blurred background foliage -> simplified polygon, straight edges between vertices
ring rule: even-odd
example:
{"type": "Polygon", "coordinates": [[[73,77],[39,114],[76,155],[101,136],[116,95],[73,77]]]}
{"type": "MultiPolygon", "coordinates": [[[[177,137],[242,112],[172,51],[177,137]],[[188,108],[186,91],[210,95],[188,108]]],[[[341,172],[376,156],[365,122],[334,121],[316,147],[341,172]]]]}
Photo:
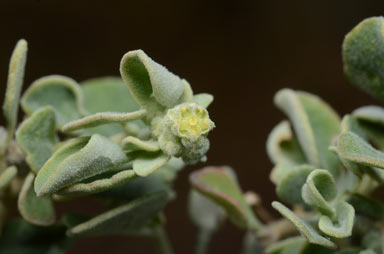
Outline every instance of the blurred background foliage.
{"type": "MultiPolygon", "coordinates": [[[[210,114],[217,127],[210,135],[211,149],[208,154],[208,165],[230,165],[236,170],[243,189],[256,191],[262,196],[264,205],[271,211],[270,203],[275,197],[273,184],[269,181],[269,173],[272,166],[266,156],[265,143],[268,134],[283,115],[273,106],[272,99],[275,92],[284,87],[308,91],[318,95],[327,101],[342,115],[360,106],[380,103],[347,83],[342,71],[341,44],[345,34],[366,17],[384,15],[384,1],[365,0],[313,1],[298,0],[286,1],[228,0],[100,1],[1,0],[0,5],[0,87],[2,95],[5,89],[9,58],[16,41],[22,37],[29,41],[29,50],[24,90],[33,80],[48,74],[63,74],[80,81],[93,77],[119,74],[119,62],[123,54],[129,50],[142,49],[155,60],[186,79],[191,83],[196,93],[207,92],[215,95],[215,101],[210,107],[210,114]]],[[[168,220],[167,228],[176,253],[192,253],[196,230],[187,216],[188,175],[190,171],[204,165],[200,164],[188,168],[182,172],[175,186],[179,197],[166,208],[168,220]]],[[[82,239],[69,253],[105,253],[107,247],[110,254],[125,253],[129,249],[131,253],[151,253],[153,247],[148,239],[112,237],[82,239]]],[[[211,249],[218,253],[237,253],[240,248],[241,233],[229,224],[214,237],[211,249]]],[[[89,200],[86,205],[79,199],[76,209],[98,213],[98,205],[89,200]]],[[[64,204],[58,207],[63,211],[70,210],[64,204]]]]}

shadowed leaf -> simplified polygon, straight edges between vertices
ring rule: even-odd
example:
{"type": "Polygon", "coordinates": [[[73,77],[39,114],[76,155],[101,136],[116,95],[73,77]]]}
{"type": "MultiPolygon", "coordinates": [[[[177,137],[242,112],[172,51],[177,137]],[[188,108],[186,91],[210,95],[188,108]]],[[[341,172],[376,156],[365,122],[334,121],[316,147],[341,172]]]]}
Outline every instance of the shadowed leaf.
{"type": "Polygon", "coordinates": [[[189,213],[190,217],[196,226],[201,229],[207,230],[211,232],[217,230],[221,222],[225,216],[225,211],[220,206],[195,190],[191,190],[189,196],[189,213]]]}
{"type": "Polygon", "coordinates": [[[266,250],[266,254],[296,254],[300,253],[300,249],[303,247],[306,242],[305,238],[301,236],[294,236],[296,237],[291,237],[273,244],[269,246],[266,250]]]}
{"type": "Polygon", "coordinates": [[[219,168],[209,167],[195,172],[190,175],[190,181],[193,187],[202,194],[223,207],[226,211],[228,216],[234,224],[242,228],[248,228],[256,231],[260,228],[261,224],[254,215],[251,209],[244,199],[242,191],[237,183],[227,171],[219,168]]]}
{"type": "Polygon", "coordinates": [[[17,168],[14,166],[10,166],[2,172],[0,174],[0,189],[4,188],[4,187],[8,186],[8,185],[17,174],[17,168]]]}
{"type": "Polygon", "coordinates": [[[70,236],[101,235],[117,234],[126,231],[133,231],[138,230],[143,227],[155,216],[161,211],[169,199],[168,192],[159,192],[134,200],[125,205],[113,209],[107,212],[97,216],[68,230],[66,234],[70,236]]]}
{"type": "Polygon", "coordinates": [[[53,205],[51,198],[47,196],[41,197],[37,197],[33,187],[34,176],[31,172],[26,178],[24,182],[23,186],[19,194],[18,201],[18,208],[20,213],[25,220],[33,224],[43,226],[47,226],[53,224],[55,220],[55,213],[53,205]]]}
{"type": "Polygon", "coordinates": [[[52,108],[48,106],[40,109],[36,111],[20,125],[16,133],[16,137],[17,143],[26,155],[26,160],[32,171],[36,174],[48,159],[50,156],[55,145],[59,142],[55,129],[55,114],[52,108]]]}
{"type": "Polygon", "coordinates": [[[315,169],[311,166],[307,165],[298,166],[293,168],[281,181],[278,185],[276,190],[277,194],[282,200],[291,204],[298,204],[304,202],[301,195],[303,186],[306,182],[308,175],[315,169]]]}
{"type": "Polygon", "coordinates": [[[61,190],[58,194],[61,195],[77,196],[82,195],[87,195],[104,191],[124,184],[129,181],[133,180],[136,176],[133,170],[124,170],[117,173],[112,176],[112,177],[104,179],[96,180],[89,183],[81,183],[75,184],[61,190]]]}

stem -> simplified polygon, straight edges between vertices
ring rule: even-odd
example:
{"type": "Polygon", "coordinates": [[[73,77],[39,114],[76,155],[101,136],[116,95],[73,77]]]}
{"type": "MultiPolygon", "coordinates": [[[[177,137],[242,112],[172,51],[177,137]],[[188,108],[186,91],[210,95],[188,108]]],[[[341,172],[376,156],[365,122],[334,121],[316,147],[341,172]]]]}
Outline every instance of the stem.
{"type": "Polygon", "coordinates": [[[203,229],[203,228],[199,230],[197,237],[197,241],[196,245],[195,254],[204,254],[208,253],[208,251],[209,243],[212,237],[213,233],[213,231],[205,229],[203,229]]]}
{"type": "Polygon", "coordinates": [[[172,248],[166,232],[163,227],[164,226],[159,226],[154,229],[154,232],[153,239],[155,243],[156,250],[158,254],[173,254],[173,250],[172,248]]]}

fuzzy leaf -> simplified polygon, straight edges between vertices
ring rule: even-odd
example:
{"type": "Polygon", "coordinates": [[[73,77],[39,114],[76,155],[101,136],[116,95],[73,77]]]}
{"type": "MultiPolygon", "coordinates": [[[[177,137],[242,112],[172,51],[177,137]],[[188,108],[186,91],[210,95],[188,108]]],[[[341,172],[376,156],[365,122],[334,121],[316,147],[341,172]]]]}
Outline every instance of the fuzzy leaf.
{"type": "Polygon", "coordinates": [[[348,201],[354,208],[355,209],[357,214],[361,214],[362,215],[367,216],[375,220],[379,220],[383,218],[384,216],[384,205],[378,201],[375,200],[357,193],[354,193],[349,196],[348,201]]]}
{"type": "Polygon", "coordinates": [[[329,202],[333,201],[336,197],[337,193],[337,189],[335,181],[332,175],[326,170],[316,169],[310,173],[305,184],[302,189],[302,197],[304,202],[320,211],[321,213],[333,218],[335,214],[334,209],[329,202]]]}
{"type": "Polygon", "coordinates": [[[124,170],[115,174],[109,178],[96,180],[89,183],[80,183],[72,185],[61,190],[58,194],[68,196],[66,195],[72,196],[87,195],[96,193],[108,190],[124,184],[134,179],[136,175],[133,170],[124,170]]]}
{"type": "Polygon", "coordinates": [[[384,21],[383,17],[372,17],[361,22],[348,33],[345,38],[343,44],[343,53],[344,71],[350,82],[369,94],[380,99],[384,99],[384,74],[382,70],[384,69],[384,40],[383,31],[384,21]]]}
{"type": "MultiPolygon", "coordinates": [[[[131,94],[128,88],[122,79],[118,77],[103,77],[88,80],[81,82],[81,87],[84,97],[84,107],[86,111],[91,114],[102,112],[131,112],[139,110],[140,107],[131,94]]],[[[107,124],[109,125],[98,126],[88,130],[93,134],[96,133],[106,136],[111,136],[124,131],[120,124],[107,124]]]]}
{"type": "Polygon", "coordinates": [[[288,121],[283,121],[276,125],[269,135],[267,141],[267,153],[271,161],[276,165],[273,169],[270,176],[271,180],[276,184],[279,184],[284,177],[296,166],[301,165],[307,163],[304,155],[296,138],[293,134],[290,126],[288,121]]]}
{"type": "Polygon", "coordinates": [[[303,166],[298,166],[294,168],[288,173],[286,175],[281,181],[277,187],[276,193],[282,200],[291,204],[296,204],[303,203],[302,194],[301,196],[302,190],[301,192],[303,186],[306,182],[308,176],[314,168],[308,165],[301,165],[303,166]]]}
{"type": "Polygon", "coordinates": [[[272,204],[273,207],[278,211],[286,218],[298,229],[302,236],[303,236],[311,243],[323,246],[330,248],[336,248],[336,245],[332,242],[326,238],[322,236],[310,225],[282,204],[276,201],[275,200],[272,204]]]}
{"type": "Polygon", "coordinates": [[[221,206],[226,210],[228,216],[234,224],[242,228],[248,228],[256,231],[260,228],[261,224],[254,215],[251,209],[244,199],[243,194],[238,184],[228,172],[220,168],[208,167],[190,174],[190,181],[192,185],[196,190],[221,206]]]}
{"type": "Polygon", "coordinates": [[[190,84],[184,79],[183,78],[182,82],[184,86],[184,91],[180,98],[178,103],[176,104],[180,104],[188,102],[193,102],[193,96],[194,98],[193,91],[190,84]]]}
{"type": "Polygon", "coordinates": [[[124,150],[133,151],[141,150],[149,152],[156,152],[160,150],[160,148],[158,142],[153,140],[148,140],[144,141],[132,136],[129,136],[124,139],[123,138],[122,145],[124,150]]]}
{"type": "Polygon", "coordinates": [[[300,236],[294,236],[296,237],[291,237],[273,244],[269,246],[266,250],[266,254],[297,254],[304,245],[306,243],[306,239],[304,237],[300,236]]]}
{"type": "Polygon", "coordinates": [[[281,110],[287,114],[293,126],[299,142],[304,153],[309,163],[313,166],[328,169],[335,177],[339,172],[340,168],[340,164],[336,155],[327,149],[331,144],[333,138],[339,134],[340,128],[340,121],[339,117],[332,108],[318,97],[308,93],[302,92],[298,92],[288,89],[281,89],[275,96],[275,103],[281,110]]]}
{"type": "Polygon", "coordinates": [[[101,78],[97,78],[84,81],[80,83],[84,96],[84,106],[87,111],[92,114],[100,112],[129,112],[136,111],[140,109],[140,107],[132,96],[129,89],[121,78],[117,77],[103,77],[101,78]]]}
{"type": "Polygon", "coordinates": [[[8,133],[7,144],[12,138],[16,127],[18,114],[19,102],[20,94],[22,89],[24,78],[24,74],[27,57],[28,45],[25,40],[21,39],[17,43],[11,57],[9,65],[8,78],[7,83],[7,87],[4,100],[3,108],[4,116],[7,122],[8,133]]]}
{"type": "Polygon", "coordinates": [[[384,168],[384,153],[372,147],[372,146],[357,135],[351,132],[346,132],[339,135],[337,150],[339,155],[344,159],[360,164],[373,167],[384,168]]]}
{"type": "Polygon", "coordinates": [[[75,139],[61,146],[44,165],[37,175],[35,182],[35,190],[38,196],[53,193],[63,188],[90,177],[113,169],[127,160],[126,156],[118,145],[106,138],[95,133],[91,138],[85,138],[75,139]]]}
{"type": "Polygon", "coordinates": [[[162,153],[145,153],[147,154],[142,154],[137,157],[133,162],[133,169],[136,174],[140,176],[146,176],[150,174],[167,163],[170,158],[170,157],[162,153]]]}
{"type": "Polygon", "coordinates": [[[355,212],[354,208],[351,205],[344,201],[339,201],[336,206],[336,221],[334,222],[327,216],[321,216],[319,222],[319,227],[321,231],[330,236],[337,238],[343,238],[347,237],[351,235],[354,222],[355,212]]]}
{"type": "Polygon", "coordinates": [[[151,99],[152,94],[158,103],[169,108],[175,106],[184,91],[184,86],[181,79],[177,76],[170,72],[164,67],[155,62],[141,50],[129,51],[124,55],[121,61],[120,70],[121,75],[140,105],[145,107],[151,99]]]}
{"type": "Polygon", "coordinates": [[[189,196],[189,215],[193,222],[198,228],[206,230],[210,232],[216,231],[218,228],[225,215],[225,212],[222,207],[221,207],[214,202],[209,199],[195,190],[191,190],[189,196]]]}
{"type": "Polygon", "coordinates": [[[50,75],[52,76],[47,76],[34,81],[24,94],[22,98],[21,103],[23,110],[29,115],[41,107],[48,105],[52,106],[55,112],[58,126],[61,126],[68,122],[79,118],[86,113],[83,108],[83,98],[80,86],[72,79],[64,76],[56,75],[50,75]]]}
{"type": "Polygon", "coordinates": [[[72,121],[66,124],[62,128],[62,132],[70,132],[81,129],[85,128],[89,128],[101,125],[112,123],[122,123],[126,122],[140,119],[144,117],[146,113],[146,109],[128,113],[108,112],[102,112],[93,114],[77,120],[72,121]]]}
{"type": "Polygon", "coordinates": [[[4,188],[4,187],[8,186],[8,185],[17,174],[17,168],[14,166],[10,166],[2,172],[0,174],[0,189],[4,188]]]}
{"type": "Polygon", "coordinates": [[[267,141],[267,153],[271,161],[276,164],[282,161],[287,161],[290,165],[295,165],[307,163],[305,157],[291,129],[291,127],[288,121],[283,121],[276,125],[273,129],[269,135],[267,141]]]}
{"type": "Polygon", "coordinates": [[[169,196],[167,192],[161,192],[149,195],[148,195],[130,202],[122,206],[115,208],[95,217],[88,221],[80,224],[68,230],[67,235],[69,236],[102,235],[117,234],[123,231],[133,231],[138,230],[143,227],[155,216],[161,211],[169,199],[169,196]]]}
{"type": "Polygon", "coordinates": [[[358,118],[358,119],[374,123],[384,126],[384,108],[377,106],[363,106],[353,111],[352,115],[358,118]]]}
{"type": "Polygon", "coordinates": [[[48,159],[50,156],[55,146],[59,141],[55,131],[55,114],[53,110],[49,105],[40,109],[36,111],[20,125],[16,133],[16,137],[17,143],[26,155],[26,160],[28,164],[32,171],[36,174],[48,159]]]}
{"type": "Polygon", "coordinates": [[[193,102],[194,102],[203,107],[206,108],[212,103],[214,98],[211,94],[205,93],[201,93],[193,96],[193,102]]]}
{"type": "Polygon", "coordinates": [[[20,213],[24,219],[30,223],[37,225],[43,226],[47,226],[53,224],[55,220],[55,213],[54,209],[53,204],[50,197],[46,196],[42,197],[37,197],[33,187],[34,178],[35,178],[33,173],[29,173],[25,180],[22,188],[19,194],[18,201],[18,208],[20,213]]]}

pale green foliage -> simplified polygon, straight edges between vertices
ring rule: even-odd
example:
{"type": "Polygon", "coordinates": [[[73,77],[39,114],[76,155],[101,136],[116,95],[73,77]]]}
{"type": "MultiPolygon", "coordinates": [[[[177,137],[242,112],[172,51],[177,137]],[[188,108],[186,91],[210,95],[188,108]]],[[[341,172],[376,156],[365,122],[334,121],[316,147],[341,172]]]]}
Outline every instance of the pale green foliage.
{"type": "MultiPolygon", "coordinates": [[[[254,253],[261,253],[258,249],[257,238],[266,249],[266,253],[281,254],[310,254],[383,253],[384,247],[382,242],[384,210],[384,204],[369,195],[384,183],[384,109],[378,106],[364,106],[341,118],[329,105],[320,98],[306,92],[283,89],[276,93],[274,100],[277,107],[285,113],[288,119],[281,122],[272,130],[267,140],[267,154],[274,165],[270,175],[271,181],[275,184],[278,197],[292,206],[292,210],[276,200],[272,205],[284,218],[278,221],[261,224],[256,233],[245,235],[243,254],[254,253]],[[296,234],[302,236],[287,237],[296,234]]],[[[369,18],[362,22],[347,35],[343,44],[343,56],[345,73],[352,83],[374,96],[384,100],[384,17],[369,18]]],[[[222,179],[224,174],[219,172],[209,174],[204,169],[191,175],[192,186],[217,205],[225,208],[226,214],[238,226],[244,226],[237,219],[241,218],[241,207],[228,192],[232,187],[222,184],[231,178],[222,179]]],[[[202,220],[195,222],[201,229],[202,220]]],[[[258,214],[263,215],[262,209],[258,214]]]]}
{"type": "Polygon", "coordinates": [[[33,224],[45,226],[53,224],[55,221],[55,213],[54,209],[53,204],[50,197],[46,196],[42,197],[37,197],[33,187],[34,179],[35,177],[33,173],[29,173],[25,180],[22,188],[19,194],[18,201],[18,208],[20,213],[25,220],[33,224]]]}
{"type": "Polygon", "coordinates": [[[6,144],[8,144],[12,138],[17,124],[17,120],[20,94],[22,89],[24,76],[24,71],[26,63],[27,57],[28,46],[25,40],[21,39],[18,42],[12,54],[9,65],[8,79],[7,84],[7,88],[4,101],[3,109],[4,115],[7,121],[8,136],[6,144]]]}
{"type": "Polygon", "coordinates": [[[16,138],[17,142],[21,149],[25,152],[26,156],[26,160],[32,171],[36,174],[41,168],[51,155],[52,151],[54,147],[59,141],[57,135],[55,131],[55,114],[53,110],[49,105],[40,109],[33,113],[31,117],[27,118],[19,127],[16,133],[16,138]]]}
{"type": "MultiPolygon", "coordinates": [[[[19,100],[22,88],[27,49],[27,43],[21,39],[16,46],[11,58],[4,108],[7,129],[0,127],[0,231],[5,221],[4,242],[0,237],[0,249],[15,253],[42,253],[60,251],[77,236],[117,234],[153,237],[160,247],[172,251],[165,241],[165,232],[162,228],[165,221],[162,216],[162,209],[175,197],[172,187],[179,171],[188,163],[194,163],[205,160],[209,145],[207,134],[214,126],[206,109],[214,97],[206,93],[194,95],[190,84],[151,59],[141,50],[128,52],[122,59],[120,69],[122,78],[114,77],[95,78],[80,83],[68,77],[55,75],[39,78],[30,85],[19,100]],[[92,218],[85,215],[64,214],[62,218],[56,218],[54,203],[76,199],[88,195],[100,200],[105,207],[105,212],[92,218]],[[41,238],[46,234],[58,234],[54,241],[39,246],[27,241],[18,243],[16,238],[22,235],[12,230],[23,230],[23,227],[41,238]],[[35,226],[25,225],[22,220],[7,222],[5,216],[7,208],[4,201],[17,201],[18,210],[23,220],[35,226]],[[19,102],[27,116],[18,127],[14,139],[19,102]],[[164,132],[172,133],[173,137],[164,145],[164,132]],[[190,114],[178,114],[176,118],[170,117],[185,107],[190,114]],[[169,152],[168,146],[178,146],[177,152],[169,152]]],[[[36,240],[26,232],[26,239],[36,240]]]]}

